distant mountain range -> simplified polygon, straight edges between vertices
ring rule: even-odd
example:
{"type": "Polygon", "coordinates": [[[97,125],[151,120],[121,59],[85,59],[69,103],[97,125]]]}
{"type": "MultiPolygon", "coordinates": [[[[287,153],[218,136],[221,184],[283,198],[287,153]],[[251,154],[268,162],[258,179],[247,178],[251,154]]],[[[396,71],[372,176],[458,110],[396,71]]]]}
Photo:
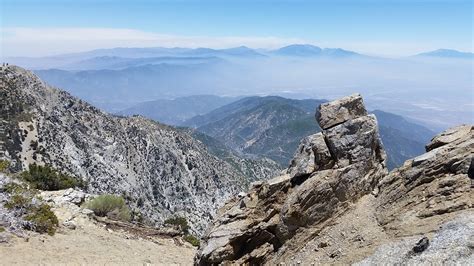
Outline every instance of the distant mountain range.
{"type": "Polygon", "coordinates": [[[472,123],[474,118],[468,111],[472,103],[466,95],[472,91],[472,54],[445,49],[397,59],[370,56],[338,48],[323,48],[308,44],[293,44],[276,49],[254,49],[244,46],[226,49],[196,48],[124,48],[100,49],[86,52],[38,58],[7,58],[3,60],[31,69],[47,83],[60,88],[109,112],[115,113],[138,103],[159,99],[174,99],[179,97],[202,94],[213,95],[285,95],[296,94],[311,98],[323,96],[330,99],[357,91],[364,95],[367,103],[374,108],[401,114],[425,124],[432,129],[440,130],[462,123],[472,123]]]}
{"type": "Polygon", "coordinates": [[[338,57],[363,56],[355,52],[344,50],[340,48],[321,48],[313,45],[303,44],[294,44],[274,50],[254,49],[245,46],[223,49],[199,48],[165,48],[161,47],[151,48],[123,48],[101,49],[86,52],[34,58],[28,57],[8,57],[5,61],[32,69],[50,69],[55,68],[65,70],[88,70],[111,69],[121,69],[149,64],[171,63],[176,64],[207,62],[217,60],[252,59],[258,59],[275,56],[318,57],[338,57]]]}
{"type": "Polygon", "coordinates": [[[432,51],[419,54],[415,56],[424,57],[431,57],[450,58],[454,58],[473,59],[474,57],[474,53],[468,52],[463,52],[455,50],[449,49],[440,49],[432,51]]]}
{"type": "MultiPolygon", "coordinates": [[[[213,150],[222,151],[222,144],[234,150],[239,154],[248,156],[267,157],[280,163],[283,167],[287,166],[301,139],[306,136],[321,131],[314,118],[316,107],[327,100],[314,99],[298,100],[274,96],[260,97],[255,96],[236,99],[222,97],[199,95],[170,100],[149,102],[135,106],[132,110],[128,109],[129,114],[140,114],[151,118],[166,117],[171,111],[175,113],[167,120],[172,124],[194,128],[211,137],[204,137],[192,131],[194,135],[208,145],[213,150]],[[190,118],[183,122],[183,118],[188,117],[193,113],[200,112],[204,113],[212,105],[222,105],[209,112],[190,118]],[[177,103],[183,104],[169,107],[177,103]],[[226,100],[231,103],[225,104],[226,100]]],[[[420,125],[411,122],[400,116],[378,110],[372,111],[378,118],[381,137],[388,155],[388,167],[391,169],[402,164],[407,159],[424,153],[424,143],[428,142],[435,133],[420,125]]],[[[222,156],[226,158],[231,156],[222,156]]]]}
{"type": "Polygon", "coordinates": [[[217,64],[213,62],[186,64],[173,64],[165,63],[141,65],[123,69],[115,70],[106,69],[100,70],[67,71],[58,69],[42,70],[35,71],[35,73],[48,83],[60,88],[64,88],[69,92],[76,96],[96,104],[103,102],[142,102],[147,99],[168,98],[174,98],[178,95],[182,94],[192,95],[208,93],[215,93],[218,89],[217,82],[222,78],[216,74],[226,68],[225,64],[217,64]],[[201,84],[201,86],[196,86],[196,84],[201,84]]]}
{"type": "Polygon", "coordinates": [[[352,51],[344,50],[340,48],[321,48],[317,46],[306,44],[295,44],[293,45],[289,45],[273,51],[271,51],[272,54],[284,56],[313,57],[319,56],[330,57],[341,57],[358,56],[362,56],[362,55],[352,51]]]}

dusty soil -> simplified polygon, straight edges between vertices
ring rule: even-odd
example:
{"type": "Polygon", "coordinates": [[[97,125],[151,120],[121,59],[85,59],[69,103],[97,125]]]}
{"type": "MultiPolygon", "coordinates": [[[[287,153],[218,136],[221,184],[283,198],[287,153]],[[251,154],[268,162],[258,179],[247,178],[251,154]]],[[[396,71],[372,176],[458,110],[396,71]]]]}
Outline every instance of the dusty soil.
{"type": "Polygon", "coordinates": [[[15,237],[10,240],[8,244],[0,244],[0,257],[2,258],[0,264],[5,265],[19,264],[22,265],[54,264],[91,265],[111,265],[119,264],[136,265],[141,264],[168,265],[191,265],[195,251],[195,249],[188,244],[181,244],[170,238],[163,238],[152,241],[139,238],[135,238],[122,232],[109,231],[108,229],[102,228],[95,225],[91,225],[78,229],[59,232],[54,236],[37,235],[33,236],[26,240],[22,238],[15,237]]]}
{"type": "Polygon", "coordinates": [[[128,230],[98,221],[85,215],[71,212],[70,206],[65,205],[53,209],[59,220],[61,225],[54,236],[42,235],[35,233],[28,233],[28,237],[19,237],[7,232],[0,233],[0,261],[0,265],[49,265],[53,264],[84,265],[192,265],[196,249],[178,237],[169,237],[149,234],[150,230],[145,229],[141,233],[134,230],[128,230]],[[66,220],[71,220],[71,215],[75,215],[73,219],[76,229],[69,228],[61,224],[66,220]],[[7,239],[6,243],[1,241],[7,239]]]}

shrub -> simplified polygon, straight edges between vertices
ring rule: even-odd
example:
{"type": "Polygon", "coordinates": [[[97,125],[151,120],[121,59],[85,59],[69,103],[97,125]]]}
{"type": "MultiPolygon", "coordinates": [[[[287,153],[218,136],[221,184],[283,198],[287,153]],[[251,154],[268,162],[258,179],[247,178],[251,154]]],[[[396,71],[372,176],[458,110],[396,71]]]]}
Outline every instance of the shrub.
{"type": "Polygon", "coordinates": [[[5,160],[0,160],[0,172],[4,172],[9,168],[10,164],[10,162],[5,160]]]}
{"type": "Polygon", "coordinates": [[[50,206],[46,205],[47,204],[42,204],[42,205],[35,207],[31,209],[29,214],[24,219],[32,223],[32,229],[37,232],[42,233],[47,233],[53,236],[59,223],[57,218],[55,214],[51,211],[50,206]]]}
{"type": "Polygon", "coordinates": [[[113,195],[101,195],[85,203],[83,206],[94,211],[94,214],[101,217],[107,216],[109,218],[117,220],[127,221],[131,221],[131,215],[130,211],[123,198],[124,197],[113,195]]]}
{"type": "Polygon", "coordinates": [[[192,245],[196,247],[198,247],[200,244],[200,240],[194,236],[189,234],[184,236],[184,240],[188,242],[192,245]]]}
{"type": "Polygon", "coordinates": [[[22,173],[21,176],[24,180],[30,183],[33,188],[44,190],[57,190],[69,188],[74,187],[83,187],[84,183],[76,178],[70,176],[62,173],[57,172],[56,170],[48,166],[40,166],[35,164],[29,165],[29,170],[22,173]]]}
{"type": "Polygon", "coordinates": [[[189,232],[189,228],[190,228],[186,219],[187,218],[177,216],[177,217],[168,218],[168,219],[163,222],[166,224],[176,226],[180,229],[179,230],[185,234],[188,234],[189,232]]]}
{"type": "Polygon", "coordinates": [[[5,208],[10,209],[19,209],[28,208],[31,202],[31,199],[29,199],[19,194],[14,194],[16,195],[12,195],[8,201],[4,204],[5,208]]]}
{"type": "Polygon", "coordinates": [[[189,225],[186,218],[184,217],[177,216],[175,217],[169,218],[165,220],[164,224],[171,225],[177,227],[184,235],[183,239],[188,242],[194,246],[198,246],[201,244],[200,243],[199,239],[189,233],[190,226],[189,225]]]}
{"type": "Polygon", "coordinates": [[[1,226],[0,227],[0,233],[5,231],[5,228],[1,226]]]}
{"type": "Polygon", "coordinates": [[[3,189],[6,193],[11,194],[19,194],[25,191],[26,189],[27,188],[22,185],[17,183],[12,182],[5,184],[3,187],[3,189]]]}

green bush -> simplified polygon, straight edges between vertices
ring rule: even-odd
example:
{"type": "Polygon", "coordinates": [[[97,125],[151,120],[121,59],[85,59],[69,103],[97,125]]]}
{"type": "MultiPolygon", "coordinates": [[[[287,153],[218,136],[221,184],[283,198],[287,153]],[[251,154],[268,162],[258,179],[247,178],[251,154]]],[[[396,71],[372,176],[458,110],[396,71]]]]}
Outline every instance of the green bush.
{"type": "Polygon", "coordinates": [[[186,219],[187,218],[177,216],[177,217],[168,218],[168,219],[164,221],[165,224],[170,225],[177,226],[181,232],[183,232],[185,235],[189,233],[189,225],[186,219]]]}
{"type": "Polygon", "coordinates": [[[30,221],[33,225],[32,229],[37,232],[42,233],[47,233],[53,236],[59,223],[57,218],[55,214],[51,211],[50,206],[46,205],[47,204],[43,204],[37,207],[33,207],[30,212],[25,218],[25,220],[30,221]]]}
{"type": "Polygon", "coordinates": [[[31,199],[27,198],[22,195],[18,194],[14,194],[16,195],[12,195],[8,201],[4,204],[5,208],[10,209],[19,209],[28,208],[31,202],[31,199]]]}
{"type": "Polygon", "coordinates": [[[183,239],[191,244],[196,247],[200,245],[200,243],[199,239],[189,233],[190,226],[189,225],[186,218],[184,217],[177,216],[175,217],[169,218],[165,220],[164,224],[173,226],[178,227],[178,228],[184,235],[183,239]]]}
{"type": "Polygon", "coordinates": [[[114,195],[101,195],[85,203],[83,206],[94,211],[94,214],[101,217],[107,216],[109,218],[117,220],[127,221],[131,221],[131,213],[123,197],[114,195]]]}
{"type": "Polygon", "coordinates": [[[10,164],[10,162],[5,160],[0,160],[0,172],[4,172],[9,168],[10,164]]]}
{"type": "Polygon", "coordinates": [[[37,189],[44,190],[57,190],[69,188],[74,187],[83,187],[84,183],[80,180],[69,175],[57,172],[56,170],[48,166],[40,166],[35,164],[29,165],[29,170],[22,173],[21,176],[24,180],[30,183],[32,187],[37,189]]]}
{"type": "Polygon", "coordinates": [[[12,182],[5,184],[3,187],[3,189],[6,193],[11,194],[18,194],[23,193],[26,189],[26,187],[25,186],[14,182],[12,182]]]}
{"type": "Polygon", "coordinates": [[[5,228],[1,226],[0,227],[0,233],[5,231],[5,228]]]}
{"type": "Polygon", "coordinates": [[[185,235],[184,238],[184,240],[188,242],[194,246],[197,247],[200,245],[200,240],[194,236],[192,235],[185,235]]]}

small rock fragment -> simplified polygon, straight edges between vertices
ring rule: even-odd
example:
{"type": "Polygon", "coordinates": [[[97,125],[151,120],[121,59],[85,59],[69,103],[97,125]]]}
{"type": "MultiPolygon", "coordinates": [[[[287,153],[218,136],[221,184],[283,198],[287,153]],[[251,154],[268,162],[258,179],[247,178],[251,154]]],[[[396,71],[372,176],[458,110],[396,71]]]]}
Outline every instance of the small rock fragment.
{"type": "Polygon", "coordinates": [[[424,237],[418,241],[413,248],[413,252],[418,253],[420,253],[424,251],[428,248],[429,244],[429,239],[426,237],[424,237]]]}

